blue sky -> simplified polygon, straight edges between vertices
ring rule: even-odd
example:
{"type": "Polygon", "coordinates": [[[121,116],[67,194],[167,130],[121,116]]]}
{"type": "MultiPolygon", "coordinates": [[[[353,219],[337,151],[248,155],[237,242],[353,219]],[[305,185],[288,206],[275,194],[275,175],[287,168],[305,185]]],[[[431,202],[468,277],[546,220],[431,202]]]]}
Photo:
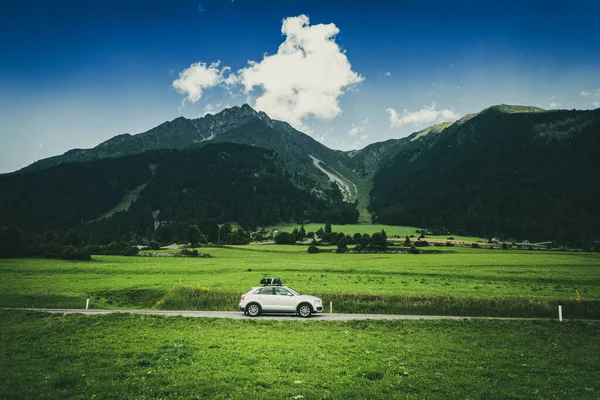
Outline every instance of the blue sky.
{"type": "Polygon", "coordinates": [[[158,1],[9,1],[3,3],[0,24],[0,172],[14,171],[42,158],[60,154],[72,148],[90,148],[119,133],[139,133],[182,115],[190,119],[246,102],[305,131],[331,148],[346,150],[365,147],[368,143],[402,137],[436,122],[453,119],[499,103],[533,105],[545,108],[589,109],[600,107],[600,31],[597,26],[600,2],[584,0],[569,2],[410,1],[284,1],[234,0],[158,1]]]}

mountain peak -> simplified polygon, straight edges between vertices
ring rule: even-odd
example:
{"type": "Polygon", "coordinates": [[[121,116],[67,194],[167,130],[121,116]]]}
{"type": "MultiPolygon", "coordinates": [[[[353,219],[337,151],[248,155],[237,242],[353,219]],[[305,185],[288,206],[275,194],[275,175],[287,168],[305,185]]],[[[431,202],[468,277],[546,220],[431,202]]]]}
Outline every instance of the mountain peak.
{"type": "Polygon", "coordinates": [[[488,111],[493,111],[510,114],[513,113],[523,113],[542,112],[546,111],[537,107],[530,106],[514,105],[501,104],[497,105],[491,106],[481,111],[481,113],[488,111]]]}

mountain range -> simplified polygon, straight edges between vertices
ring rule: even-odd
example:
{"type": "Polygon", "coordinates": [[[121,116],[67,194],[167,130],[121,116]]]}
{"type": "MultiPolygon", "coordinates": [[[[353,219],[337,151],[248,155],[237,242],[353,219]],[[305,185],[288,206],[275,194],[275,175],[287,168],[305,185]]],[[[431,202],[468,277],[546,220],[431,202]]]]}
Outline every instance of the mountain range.
{"type": "Polygon", "coordinates": [[[600,189],[600,109],[591,111],[557,110],[547,111],[533,107],[500,105],[466,116],[455,122],[434,125],[404,138],[375,143],[360,150],[346,151],[332,150],[287,124],[245,105],[196,119],[177,118],[138,135],[118,135],[91,149],[73,149],[61,155],[41,160],[17,172],[0,175],[0,225],[15,225],[26,230],[63,229],[104,225],[124,234],[133,232],[147,238],[161,225],[207,218],[222,222],[237,222],[251,228],[282,221],[376,222],[437,228],[445,231],[535,239],[565,240],[600,237],[600,213],[596,204],[600,189]]]}

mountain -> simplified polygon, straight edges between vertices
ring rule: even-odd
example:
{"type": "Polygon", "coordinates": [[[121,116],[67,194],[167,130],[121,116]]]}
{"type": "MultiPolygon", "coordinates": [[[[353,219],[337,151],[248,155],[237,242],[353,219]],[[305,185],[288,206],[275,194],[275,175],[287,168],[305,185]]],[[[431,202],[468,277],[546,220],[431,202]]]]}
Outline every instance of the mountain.
{"type": "Polygon", "coordinates": [[[271,119],[263,112],[258,112],[245,104],[226,109],[216,115],[208,114],[204,118],[190,119],[180,117],[162,124],[146,132],[135,135],[125,134],[116,136],[91,149],[74,149],[63,154],[38,161],[22,170],[27,171],[34,171],[58,165],[76,162],[80,163],[100,159],[121,157],[161,149],[180,149],[205,146],[210,143],[232,143],[245,144],[273,150],[278,156],[287,170],[292,174],[297,184],[305,188],[322,192],[328,190],[330,181],[336,182],[347,200],[352,201],[357,199],[356,184],[358,180],[352,171],[350,158],[343,152],[329,149],[309,136],[294,129],[287,123],[271,119]]]}
{"type": "Polygon", "coordinates": [[[334,185],[318,196],[293,184],[290,175],[272,151],[259,147],[227,143],[213,143],[198,149],[156,150],[115,158],[107,158],[75,163],[66,163],[36,171],[28,171],[0,176],[0,184],[3,194],[0,198],[0,225],[14,225],[29,231],[42,232],[46,229],[63,230],[75,228],[84,232],[96,241],[111,235],[127,238],[136,237],[150,237],[157,226],[211,220],[216,223],[235,222],[249,229],[285,221],[328,221],[340,223],[355,223],[358,215],[353,203],[344,202],[340,190],[334,185]]]}
{"type": "Polygon", "coordinates": [[[477,114],[467,116],[442,130],[439,134],[422,136],[400,147],[396,155],[374,174],[370,208],[376,220],[382,223],[446,228],[484,235],[509,235],[522,239],[576,241],[600,237],[600,207],[596,204],[600,194],[600,109],[591,111],[560,110],[546,111],[532,107],[500,105],[488,108],[477,114]]]}
{"type": "Polygon", "coordinates": [[[407,137],[399,139],[392,139],[382,142],[373,143],[360,150],[349,152],[349,155],[352,159],[355,172],[361,177],[370,176],[377,172],[380,168],[392,159],[404,148],[412,142],[430,134],[433,136],[440,133],[452,123],[448,122],[442,122],[412,134],[407,137]]]}
{"type": "Polygon", "coordinates": [[[68,229],[77,226],[101,232],[133,233],[149,238],[157,227],[210,219],[213,223],[236,222],[252,227],[283,221],[353,222],[360,221],[381,223],[419,226],[489,236],[506,236],[534,240],[582,241],[586,238],[600,238],[600,208],[595,204],[600,192],[600,109],[592,111],[560,110],[546,111],[535,107],[499,105],[466,116],[455,122],[434,125],[404,138],[375,143],[357,151],[343,152],[330,149],[290,126],[244,105],[197,119],[178,118],[138,135],[119,135],[89,150],[76,149],[59,156],[39,161],[20,171],[0,176],[0,225],[12,224],[29,230],[68,229]]]}

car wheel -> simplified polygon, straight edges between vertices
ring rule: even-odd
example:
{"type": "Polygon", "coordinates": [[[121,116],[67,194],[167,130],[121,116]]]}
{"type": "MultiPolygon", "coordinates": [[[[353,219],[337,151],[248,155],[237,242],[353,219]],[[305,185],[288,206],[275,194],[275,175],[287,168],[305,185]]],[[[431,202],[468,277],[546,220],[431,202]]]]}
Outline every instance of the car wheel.
{"type": "Polygon", "coordinates": [[[259,305],[255,303],[251,303],[251,304],[247,306],[247,310],[246,311],[249,316],[254,317],[259,316],[261,312],[261,309],[259,305]]]}
{"type": "Polygon", "coordinates": [[[306,318],[310,317],[312,313],[312,309],[310,305],[305,303],[299,306],[297,310],[298,313],[301,317],[306,318]]]}

